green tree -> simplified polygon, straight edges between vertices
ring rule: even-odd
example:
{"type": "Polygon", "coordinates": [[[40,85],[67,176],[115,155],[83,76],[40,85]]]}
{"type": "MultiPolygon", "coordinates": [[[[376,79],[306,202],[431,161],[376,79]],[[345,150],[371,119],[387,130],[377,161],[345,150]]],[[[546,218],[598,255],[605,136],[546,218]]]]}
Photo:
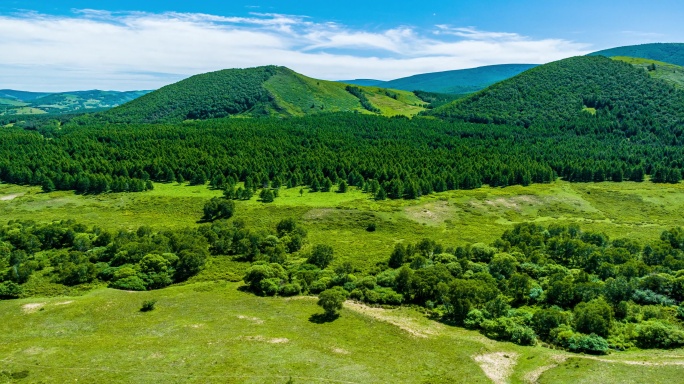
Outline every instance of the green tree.
{"type": "Polygon", "coordinates": [[[341,287],[335,285],[335,287],[325,290],[319,294],[319,299],[317,304],[323,308],[326,316],[331,317],[336,316],[343,306],[344,301],[348,298],[348,292],[341,287]]]}
{"type": "Polygon", "coordinates": [[[311,254],[307,260],[307,263],[315,265],[322,269],[326,268],[332,261],[334,256],[334,251],[332,247],[327,245],[318,244],[313,247],[311,254]]]}

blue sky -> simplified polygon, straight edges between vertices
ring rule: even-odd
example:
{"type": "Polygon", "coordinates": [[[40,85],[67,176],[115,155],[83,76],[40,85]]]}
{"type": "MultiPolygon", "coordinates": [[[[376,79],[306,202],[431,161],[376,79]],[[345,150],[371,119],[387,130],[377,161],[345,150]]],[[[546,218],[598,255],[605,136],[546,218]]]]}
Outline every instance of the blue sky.
{"type": "Polygon", "coordinates": [[[391,79],[421,73],[504,63],[542,63],[610,47],[651,42],[684,42],[684,2],[671,0],[653,1],[474,1],[370,1],[347,0],[342,2],[300,1],[161,1],[5,0],[0,3],[0,49],[3,55],[0,65],[0,88],[51,91],[82,89],[153,89],[197,73],[233,67],[246,67],[269,64],[284,65],[309,76],[327,79],[367,78],[391,79]]]}

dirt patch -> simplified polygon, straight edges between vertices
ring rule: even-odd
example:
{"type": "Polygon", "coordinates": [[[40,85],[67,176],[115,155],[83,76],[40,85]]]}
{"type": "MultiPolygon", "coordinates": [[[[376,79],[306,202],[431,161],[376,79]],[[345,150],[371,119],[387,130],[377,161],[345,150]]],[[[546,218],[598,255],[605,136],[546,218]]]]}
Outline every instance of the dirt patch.
{"type": "Polygon", "coordinates": [[[322,208],[320,209],[312,209],[307,212],[303,215],[303,219],[306,220],[321,220],[326,218],[333,214],[336,210],[331,208],[322,208]]]}
{"type": "Polygon", "coordinates": [[[544,201],[538,197],[533,195],[522,195],[506,198],[500,198],[488,200],[485,200],[484,203],[492,207],[499,208],[512,209],[518,211],[520,210],[522,205],[539,205],[544,203],[544,201]]]}
{"type": "Polygon", "coordinates": [[[256,324],[263,324],[264,322],[263,320],[256,317],[250,317],[242,315],[240,315],[236,316],[240,319],[249,321],[256,324]]]}
{"type": "Polygon", "coordinates": [[[17,193],[15,194],[10,194],[2,196],[0,196],[0,201],[10,201],[15,199],[24,195],[24,193],[17,193]]]}
{"type": "Polygon", "coordinates": [[[406,317],[394,316],[394,310],[390,310],[381,308],[374,308],[352,301],[345,302],[345,308],[346,308],[373,318],[396,326],[415,337],[426,338],[438,334],[440,330],[441,324],[436,323],[429,325],[425,325],[406,317]]]}
{"type": "Polygon", "coordinates": [[[23,312],[27,314],[34,313],[44,307],[45,303],[27,303],[29,304],[24,304],[22,307],[23,312]]]}
{"type": "Polygon", "coordinates": [[[554,363],[547,365],[539,367],[532,371],[527,373],[524,377],[524,382],[531,384],[536,384],[543,373],[558,366],[561,363],[567,360],[567,356],[559,355],[553,355],[552,359],[554,363]]]}
{"type": "Polygon", "coordinates": [[[488,378],[489,378],[496,384],[504,384],[509,382],[508,380],[513,372],[513,368],[516,364],[518,355],[516,353],[498,352],[473,356],[473,358],[478,364],[488,378]]]}
{"type": "Polygon", "coordinates": [[[286,338],[267,338],[263,336],[258,335],[256,336],[245,336],[240,338],[240,339],[249,341],[264,342],[271,344],[284,344],[289,342],[290,340],[286,338]]]}
{"type": "Polygon", "coordinates": [[[73,303],[73,301],[66,301],[62,302],[58,302],[53,304],[53,305],[58,306],[67,305],[73,303]]]}
{"type": "Polygon", "coordinates": [[[344,349],[340,348],[332,348],[331,351],[337,354],[347,355],[351,354],[350,352],[344,349]]]}
{"type": "Polygon", "coordinates": [[[408,218],[419,223],[429,225],[441,225],[445,220],[454,218],[455,212],[455,208],[445,201],[438,201],[416,206],[410,206],[404,209],[408,218]]]}
{"type": "Polygon", "coordinates": [[[199,329],[204,327],[204,324],[191,324],[187,326],[194,329],[199,329]]]}

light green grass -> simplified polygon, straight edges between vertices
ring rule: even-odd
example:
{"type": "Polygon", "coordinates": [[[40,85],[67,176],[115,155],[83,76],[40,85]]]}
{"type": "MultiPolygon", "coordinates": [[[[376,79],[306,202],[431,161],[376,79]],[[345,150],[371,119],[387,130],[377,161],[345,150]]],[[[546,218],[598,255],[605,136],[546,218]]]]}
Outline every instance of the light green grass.
{"type": "MultiPolygon", "coordinates": [[[[207,383],[285,383],[291,376],[295,383],[490,383],[473,356],[499,352],[507,354],[513,363],[510,379],[514,384],[524,382],[531,372],[552,362],[552,356],[569,356],[564,353],[539,347],[525,347],[491,341],[474,332],[431,322],[412,309],[382,310],[348,304],[336,321],[319,324],[311,321],[312,315],[322,312],[312,298],[262,298],[238,291],[236,283],[197,283],[148,292],[130,292],[100,289],[78,297],[41,299],[37,298],[0,302],[0,358],[5,372],[27,374],[25,382],[63,383],[72,382],[207,383]],[[143,300],[157,299],[156,310],[145,313],[138,312],[143,300]]],[[[610,356],[614,363],[574,358],[542,374],[542,382],[585,382],[593,377],[633,379],[651,378],[652,382],[675,382],[684,372],[682,366],[644,367],[627,365],[622,361],[632,359],[629,354],[610,356]],[[565,368],[576,361],[580,368],[565,368]]],[[[670,361],[684,357],[681,350],[668,351],[670,361]]]]}
{"type": "Polygon", "coordinates": [[[655,64],[657,70],[653,71],[648,71],[648,73],[651,77],[663,80],[673,85],[678,88],[684,88],[684,67],[659,61],[641,58],[628,57],[620,56],[616,56],[611,59],[626,62],[636,67],[642,68],[646,71],[648,66],[655,64]]]}
{"type": "MultiPolygon", "coordinates": [[[[0,358],[4,372],[19,374],[27,370],[28,378],[16,382],[174,382],[284,383],[291,375],[296,383],[344,382],[357,383],[491,383],[472,357],[497,352],[505,353],[514,362],[509,378],[511,383],[524,383],[537,376],[540,383],[631,382],[673,383],[684,375],[683,365],[634,365],[682,362],[684,350],[616,353],[598,360],[539,347],[524,347],[492,341],[474,332],[437,323],[411,308],[383,310],[348,304],[336,322],[317,324],[308,320],[320,310],[313,299],[261,298],[238,290],[240,279],[247,265],[222,257],[212,257],[203,271],[185,284],[151,292],[129,292],[98,288],[80,296],[24,299],[0,302],[0,358]],[[158,299],[158,309],[147,314],[138,311],[143,299],[158,299]],[[27,304],[39,304],[33,312],[27,304]]],[[[628,237],[646,241],[657,238],[663,229],[684,224],[684,184],[660,185],[649,183],[558,183],[446,192],[411,201],[375,201],[353,187],[348,193],[299,193],[300,188],[284,189],[272,205],[255,200],[236,202],[236,216],[255,228],[273,228],[280,219],[293,216],[309,231],[309,242],[333,245],[338,262],[349,260],[362,269],[387,258],[395,242],[413,242],[427,236],[448,246],[493,241],[516,222],[573,223],[617,237],[628,237]],[[376,222],[378,231],[366,232],[367,223],[376,222]]],[[[68,219],[112,229],[132,229],[142,225],[177,228],[197,225],[205,201],[222,193],[200,186],[156,183],[154,191],[83,196],[68,192],[41,193],[39,188],[1,184],[0,189],[0,214],[3,220],[26,219],[41,221],[68,219]]],[[[11,381],[0,373],[0,383],[11,381]]],[[[66,290],[63,294],[83,294],[66,290]]]]}
{"type": "MultiPolygon", "coordinates": [[[[356,111],[360,113],[371,113],[362,107],[358,99],[345,90],[347,84],[310,78],[286,69],[271,77],[264,85],[276,99],[276,104],[290,115],[299,116],[324,112],[356,111]]],[[[380,110],[382,115],[389,116],[401,115],[408,116],[413,116],[424,110],[422,101],[411,92],[394,90],[388,91],[398,96],[396,100],[385,93],[389,90],[373,87],[361,87],[372,104],[380,110]]]]}
{"type": "MultiPolygon", "coordinates": [[[[551,184],[537,184],[526,187],[484,188],[468,191],[452,191],[423,197],[418,200],[390,200],[378,202],[353,187],[348,193],[310,193],[307,189],[301,197],[298,188],[282,189],[274,203],[262,204],[255,196],[251,201],[236,201],[236,218],[244,219],[250,227],[273,229],[282,218],[294,217],[309,230],[309,244],[331,244],[335,249],[338,263],[351,259],[363,270],[387,258],[397,242],[416,242],[425,237],[441,242],[446,246],[456,246],[479,242],[490,243],[516,223],[532,221],[545,225],[552,223],[579,224],[585,229],[603,232],[613,238],[627,237],[646,242],[657,239],[663,230],[676,226],[684,226],[684,184],[670,185],[628,182],[618,183],[572,183],[558,181],[551,184]],[[377,225],[376,232],[367,232],[366,228],[371,221],[377,225]]],[[[0,201],[0,214],[3,219],[30,219],[40,221],[68,219],[112,229],[132,229],[142,226],[180,228],[198,225],[204,203],[212,197],[221,195],[221,191],[214,191],[204,187],[173,184],[156,184],[153,191],[141,193],[116,193],[93,196],[83,196],[68,192],[43,193],[36,187],[0,185],[0,197],[17,194],[23,194],[11,200],[0,201]]]]}

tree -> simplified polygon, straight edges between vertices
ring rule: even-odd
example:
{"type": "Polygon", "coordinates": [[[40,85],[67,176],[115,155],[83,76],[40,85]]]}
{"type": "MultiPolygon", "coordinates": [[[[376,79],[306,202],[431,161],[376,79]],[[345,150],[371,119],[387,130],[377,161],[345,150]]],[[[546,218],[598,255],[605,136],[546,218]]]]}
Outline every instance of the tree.
{"type": "Polygon", "coordinates": [[[385,191],[382,187],[379,187],[379,188],[376,194],[375,195],[375,200],[381,201],[387,199],[387,195],[385,191]]]}
{"type": "Polygon", "coordinates": [[[344,301],[348,298],[348,292],[341,287],[335,285],[335,287],[325,290],[319,294],[319,299],[317,304],[323,308],[326,316],[333,317],[337,315],[338,311],[342,309],[344,301]]]}
{"type": "Polygon", "coordinates": [[[338,185],[338,189],[337,192],[340,193],[346,193],[347,191],[348,186],[346,181],[342,180],[341,180],[338,185]]]}
{"type": "Polygon", "coordinates": [[[270,203],[274,201],[274,194],[272,190],[268,188],[264,188],[260,193],[259,197],[263,203],[270,203]]]}
{"type": "Polygon", "coordinates": [[[332,261],[334,256],[334,251],[331,246],[318,244],[314,246],[310,256],[307,260],[307,263],[315,265],[324,270],[332,261]]]}
{"type": "Polygon", "coordinates": [[[233,216],[235,207],[235,203],[233,201],[219,198],[215,197],[205,204],[203,210],[204,214],[203,219],[209,221],[220,219],[227,219],[233,216]]]}
{"type": "Polygon", "coordinates": [[[587,303],[583,302],[577,305],[574,310],[575,323],[575,327],[577,331],[587,334],[593,333],[603,337],[608,335],[613,317],[613,311],[609,304],[604,299],[600,298],[601,299],[595,299],[587,303]]]}
{"type": "Polygon", "coordinates": [[[51,179],[46,177],[47,178],[44,178],[41,184],[42,190],[43,192],[47,193],[55,191],[55,187],[54,183],[51,179]]]}

